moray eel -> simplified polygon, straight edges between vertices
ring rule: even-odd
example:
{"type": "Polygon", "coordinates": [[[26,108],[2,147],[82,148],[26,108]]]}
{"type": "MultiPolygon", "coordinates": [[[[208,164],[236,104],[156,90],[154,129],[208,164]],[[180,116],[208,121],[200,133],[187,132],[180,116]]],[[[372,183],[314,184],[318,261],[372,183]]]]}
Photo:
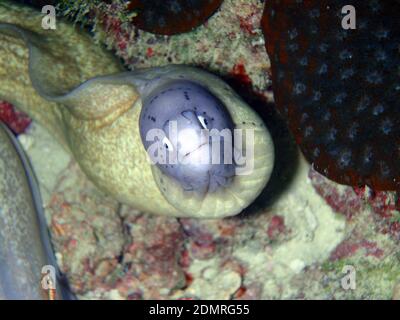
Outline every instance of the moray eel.
{"type": "Polygon", "coordinates": [[[48,233],[38,186],[30,164],[21,147],[11,132],[6,128],[4,124],[0,123],[0,299],[69,299],[73,297],[66,286],[65,282],[58,270],[48,233]],[[41,286],[47,272],[44,268],[53,268],[56,281],[55,288],[41,286]]]}
{"type": "Polygon", "coordinates": [[[277,107],[286,119],[291,130],[307,160],[323,175],[338,183],[360,187],[366,185],[375,190],[400,190],[400,120],[399,111],[400,89],[400,0],[375,0],[353,1],[353,18],[349,20],[351,11],[346,8],[352,1],[338,0],[312,0],[306,1],[272,0],[266,2],[262,23],[268,53],[271,60],[274,94],[277,107]],[[346,25],[353,19],[355,29],[348,29],[346,25]]]}
{"type": "Polygon", "coordinates": [[[176,217],[219,218],[238,214],[258,196],[269,180],[274,162],[274,149],[270,134],[259,116],[223,81],[210,73],[191,67],[175,65],[124,72],[117,60],[101,47],[95,44],[89,36],[71,25],[58,20],[56,30],[44,30],[41,26],[42,15],[34,10],[2,2],[0,6],[0,54],[2,58],[0,62],[0,98],[9,101],[46,127],[65,148],[70,151],[85,173],[99,188],[119,201],[145,212],[176,217]],[[209,159],[210,154],[219,156],[226,152],[220,148],[213,150],[212,137],[208,137],[205,146],[203,132],[226,128],[233,135],[218,140],[232,152],[218,164],[204,165],[195,159],[209,159]],[[180,161],[172,168],[167,168],[161,163],[154,163],[150,149],[155,148],[158,155],[164,153],[170,155],[166,141],[174,145],[173,150],[191,163],[180,161]],[[154,136],[151,145],[146,144],[147,133],[159,132],[166,128],[166,123],[176,123],[179,130],[185,129],[185,135],[178,134],[179,141],[175,144],[169,132],[154,136]],[[239,132],[236,137],[232,131],[239,132]]]}

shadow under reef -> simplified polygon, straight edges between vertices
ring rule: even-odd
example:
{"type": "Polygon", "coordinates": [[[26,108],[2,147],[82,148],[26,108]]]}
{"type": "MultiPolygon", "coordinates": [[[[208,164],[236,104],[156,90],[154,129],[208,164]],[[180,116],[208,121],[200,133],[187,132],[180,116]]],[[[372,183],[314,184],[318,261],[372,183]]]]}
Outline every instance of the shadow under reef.
{"type": "Polygon", "coordinates": [[[253,90],[251,83],[247,83],[234,76],[221,76],[253,110],[255,110],[262,119],[267,127],[272,137],[274,145],[275,151],[274,167],[269,181],[264,189],[252,204],[235,217],[242,218],[247,218],[261,213],[275,202],[291,183],[299,164],[299,154],[298,149],[285,121],[277,111],[274,104],[267,101],[265,97],[253,90]]]}

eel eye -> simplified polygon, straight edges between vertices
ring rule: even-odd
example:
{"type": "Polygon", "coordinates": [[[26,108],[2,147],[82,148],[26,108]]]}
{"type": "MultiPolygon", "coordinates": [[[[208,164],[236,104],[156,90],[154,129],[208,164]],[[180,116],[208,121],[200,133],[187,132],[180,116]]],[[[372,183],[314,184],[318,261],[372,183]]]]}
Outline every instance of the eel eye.
{"type": "Polygon", "coordinates": [[[167,150],[172,151],[173,151],[173,146],[170,140],[166,137],[164,137],[162,141],[163,144],[167,150]]]}
{"type": "Polygon", "coordinates": [[[197,117],[199,121],[204,129],[208,129],[208,121],[204,116],[200,115],[197,116],[197,117]]]}

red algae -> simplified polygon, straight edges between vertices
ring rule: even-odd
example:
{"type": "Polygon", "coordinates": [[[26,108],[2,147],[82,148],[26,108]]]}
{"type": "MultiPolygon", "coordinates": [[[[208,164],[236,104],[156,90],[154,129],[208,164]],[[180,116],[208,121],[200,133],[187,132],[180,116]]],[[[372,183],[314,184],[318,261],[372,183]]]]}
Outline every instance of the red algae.
{"type": "Polygon", "coordinates": [[[20,134],[24,132],[30,124],[31,120],[25,113],[18,111],[8,102],[0,101],[0,121],[2,121],[16,134],[20,134]]]}
{"type": "Polygon", "coordinates": [[[276,215],[272,217],[267,230],[268,237],[273,240],[277,238],[281,233],[285,232],[286,228],[284,222],[284,218],[280,216],[276,215]]]}
{"type": "Polygon", "coordinates": [[[365,208],[366,204],[356,192],[351,187],[339,185],[328,180],[322,175],[313,169],[310,169],[309,173],[309,177],[313,186],[319,195],[325,199],[325,200],[334,211],[342,214],[349,220],[355,215],[366,209],[365,208]]]}
{"type": "Polygon", "coordinates": [[[351,240],[347,240],[338,245],[336,249],[332,253],[330,257],[330,261],[335,261],[341,259],[348,258],[355,255],[359,250],[364,250],[363,254],[367,257],[370,256],[374,257],[378,259],[382,258],[384,255],[384,251],[380,248],[378,246],[376,242],[372,242],[364,239],[355,243],[351,240]]]}
{"type": "Polygon", "coordinates": [[[252,82],[250,77],[249,76],[246,71],[245,65],[243,63],[239,62],[240,63],[235,64],[232,69],[231,74],[232,77],[237,80],[243,85],[251,85],[252,82]]]}

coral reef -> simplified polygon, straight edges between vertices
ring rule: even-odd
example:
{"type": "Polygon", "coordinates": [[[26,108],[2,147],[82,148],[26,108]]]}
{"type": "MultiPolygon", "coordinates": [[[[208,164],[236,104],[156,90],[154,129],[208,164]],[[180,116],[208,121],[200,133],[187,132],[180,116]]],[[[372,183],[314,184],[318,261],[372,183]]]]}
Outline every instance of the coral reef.
{"type": "Polygon", "coordinates": [[[293,289],[285,284],[308,266],[328,259],[331,251],[344,239],[344,219],[334,213],[317,194],[307,180],[308,167],[303,160],[298,172],[291,185],[269,209],[221,220],[178,219],[148,215],[128,208],[105,196],[88,181],[77,165],[60,146],[56,145],[42,127],[34,123],[27,132],[19,137],[31,158],[44,194],[45,207],[59,262],[71,282],[71,286],[80,298],[144,299],[231,298],[291,298],[293,289]],[[56,158],[58,165],[57,172],[51,171],[52,179],[48,179],[46,170],[56,158]],[[47,149],[52,155],[43,152],[43,145],[48,145],[47,149]],[[212,290],[217,285],[221,290],[212,290]]]}
{"type": "Polygon", "coordinates": [[[400,286],[399,225],[395,194],[343,186],[329,180],[308,166],[290,142],[292,138],[287,132],[280,117],[274,112],[271,85],[271,72],[259,23],[262,15],[263,3],[257,0],[225,0],[219,11],[204,24],[190,33],[166,37],[140,31],[130,24],[119,1],[99,4],[94,1],[75,1],[64,14],[93,25],[94,39],[112,48],[130,69],[176,63],[182,63],[205,67],[225,77],[270,126],[276,147],[278,163],[266,191],[248,210],[236,217],[214,220],[181,219],[152,216],[128,208],[105,196],[92,185],[65,151],[35,122],[18,138],[25,146],[37,173],[44,198],[46,213],[57,252],[57,257],[79,298],[88,299],[211,299],[268,299],[272,298],[315,299],[399,299],[400,286]],[[346,265],[354,266],[357,277],[355,290],[346,290],[342,287],[343,271],[346,265]]]}
{"type": "Polygon", "coordinates": [[[191,32],[167,37],[153,34],[139,30],[129,22],[130,17],[124,6],[117,1],[113,1],[109,4],[103,3],[99,4],[94,1],[75,1],[61,7],[60,15],[65,16],[78,23],[84,23],[91,26],[96,41],[106,44],[108,48],[114,50],[129,69],[136,69],[144,67],[151,67],[169,64],[183,64],[201,67],[227,78],[246,79],[246,83],[263,96],[272,101],[271,81],[269,75],[269,59],[265,51],[263,35],[259,26],[262,14],[263,5],[260,1],[234,0],[225,0],[218,11],[205,23],[191,32]]]}

